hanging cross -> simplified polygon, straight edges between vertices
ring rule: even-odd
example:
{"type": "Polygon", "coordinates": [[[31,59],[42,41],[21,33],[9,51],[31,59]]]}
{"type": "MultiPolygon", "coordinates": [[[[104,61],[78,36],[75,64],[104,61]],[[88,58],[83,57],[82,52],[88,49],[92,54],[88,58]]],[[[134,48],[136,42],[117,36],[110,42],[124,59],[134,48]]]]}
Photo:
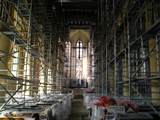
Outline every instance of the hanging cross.
{"type": "Polygon", "coordinates": [[[79,57],[78,57],[80,61],[80,45],[81,41],[78,41],[79,45],[79,57]]]}

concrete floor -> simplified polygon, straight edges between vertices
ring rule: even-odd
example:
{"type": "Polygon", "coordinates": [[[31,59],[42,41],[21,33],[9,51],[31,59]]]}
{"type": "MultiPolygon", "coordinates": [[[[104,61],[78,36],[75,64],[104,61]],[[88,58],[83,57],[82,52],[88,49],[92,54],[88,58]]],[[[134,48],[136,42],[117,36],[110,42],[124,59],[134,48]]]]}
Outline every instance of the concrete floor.
{"type": "Polygon", "coordinates": [[[89,112],[90,113],[88,109],[87,111],[85,107],[83,107],[83,96],[79,95],[74,97],[74,101],[72,105],[71,112],[70,116],[65,120],[90,120],[89,116],[89,112]]]}

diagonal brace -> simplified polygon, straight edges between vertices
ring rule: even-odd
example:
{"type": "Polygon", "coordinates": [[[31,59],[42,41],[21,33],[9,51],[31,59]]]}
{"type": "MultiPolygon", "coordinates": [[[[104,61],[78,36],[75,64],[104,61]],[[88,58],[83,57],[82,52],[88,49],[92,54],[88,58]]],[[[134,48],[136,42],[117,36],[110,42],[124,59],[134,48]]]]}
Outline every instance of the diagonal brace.
{"type": "Polygon", "coordinates": [[[11,54],[14,54],[18,52],[20,51],[16,51],[14,52],[9,54],[1,50],[0,51],[4,53],[5,53],[5,55],[1,57],[0,58],[4,58],[5,57],[10,56],[14,58],[17,58],[11,54]]]}
{"type": "Polygon", "coordinates": [[[12,96],[5,88],[0,82],[0,85],[7,93],[18,105],[20,103],[13,97],[12,96]]]}
{"type": "Polygon", "coordinates": [[[17,92],[23,85],[22,83],[21,85],[11,96],[0,108],[0,111],[10,100],[17,92]]]}
{"type": "Polygon", "coordinates": [[[140,64],[138,68],[135,72],[131,78],[132,80],[136,74],[140,69],[143,64],[143,62],[147,60],[147,59],[150,55],[158,43],[159,43],[160,39],[160,38],[159,38],[151,50],[148,54],[144,59],[141,64],[140,64]]]}

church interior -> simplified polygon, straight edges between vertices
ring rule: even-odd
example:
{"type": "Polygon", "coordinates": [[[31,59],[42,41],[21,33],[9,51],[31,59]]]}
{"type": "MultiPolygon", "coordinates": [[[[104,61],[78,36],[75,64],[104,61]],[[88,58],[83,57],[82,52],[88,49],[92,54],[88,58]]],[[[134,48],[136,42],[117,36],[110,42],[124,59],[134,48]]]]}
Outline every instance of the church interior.
{"type": "Polygon", "coordinates": [[[160,120],[160,41],[160,0],[0,0],[0,120],[91,120],[160,120]]]}

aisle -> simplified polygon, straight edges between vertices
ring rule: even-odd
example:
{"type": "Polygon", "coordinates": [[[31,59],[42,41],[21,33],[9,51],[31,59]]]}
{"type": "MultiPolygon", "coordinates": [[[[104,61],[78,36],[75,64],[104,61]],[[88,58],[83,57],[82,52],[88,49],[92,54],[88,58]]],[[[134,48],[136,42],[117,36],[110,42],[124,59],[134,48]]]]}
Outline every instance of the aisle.
{"type": "Polygon", "coordinates": [[[80,96],[75,96],[74,98],[74,102],[73,102],[71,111],[71,115],[70,115],[68,120],[90,120],[89,115],[89,110],[85,110],[87,109],[84,107],[83,106],[83,96],[79,95],[80,96]]]}

